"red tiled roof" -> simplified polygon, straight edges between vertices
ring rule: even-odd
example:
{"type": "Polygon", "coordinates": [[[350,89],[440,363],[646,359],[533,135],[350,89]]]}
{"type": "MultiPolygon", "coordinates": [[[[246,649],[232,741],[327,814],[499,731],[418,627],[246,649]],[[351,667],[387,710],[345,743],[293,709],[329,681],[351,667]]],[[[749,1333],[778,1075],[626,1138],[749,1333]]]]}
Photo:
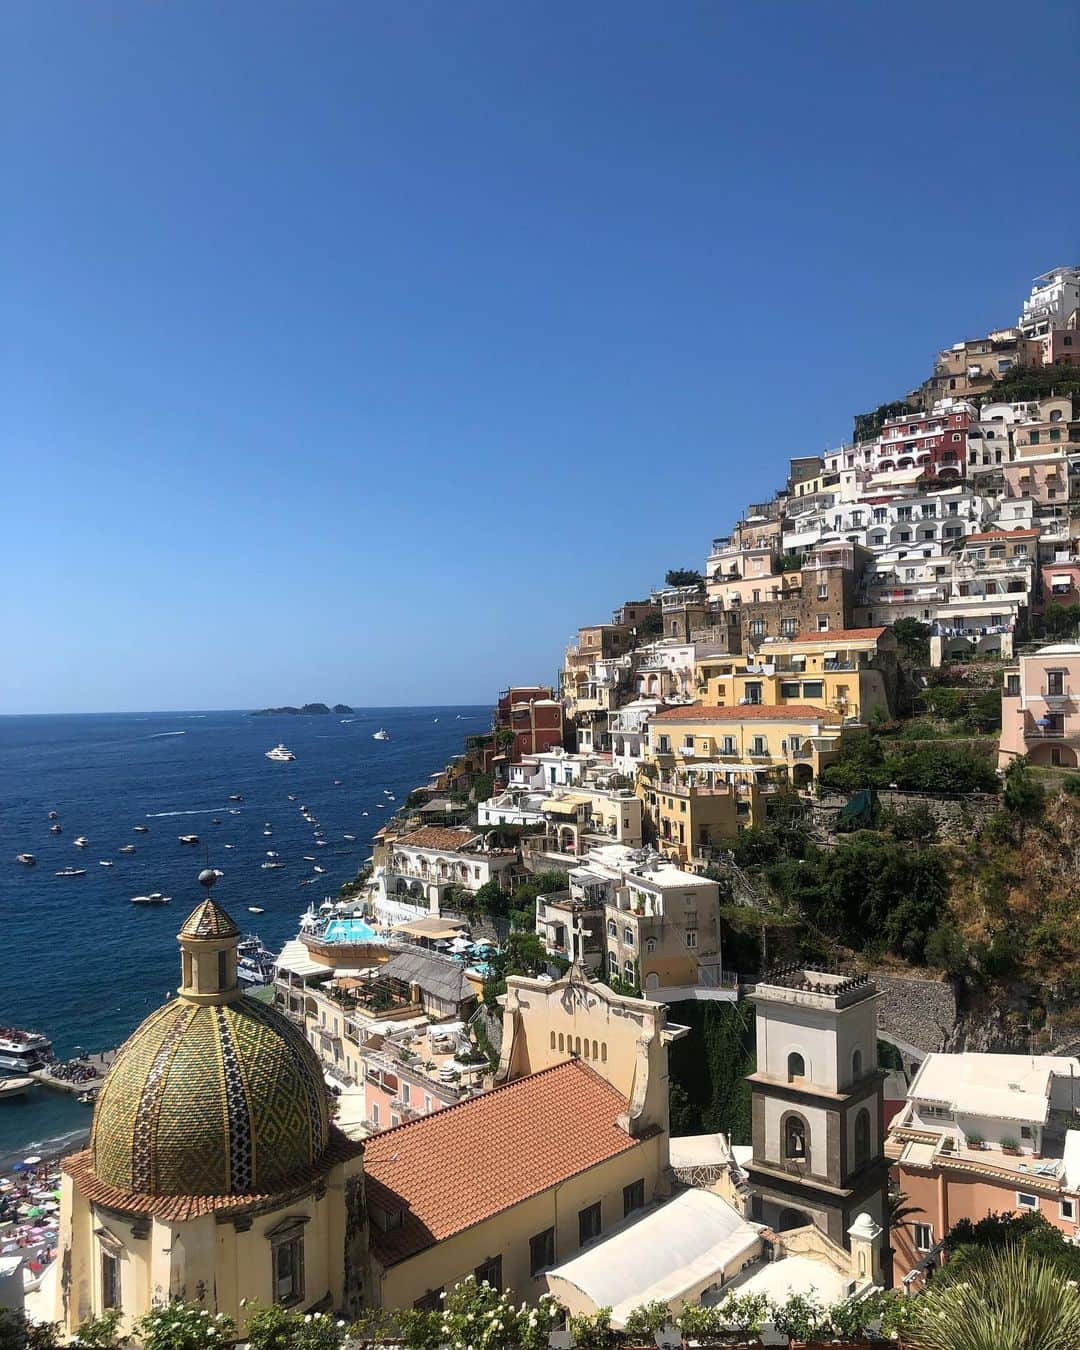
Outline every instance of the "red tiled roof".
{"type": "MultiPolygon", "coordinates": [[[[793,640],[799,642],[831,642],[842,643],[846,640],[878,639],[886,631],[884,626],[857,628],[840,630],[810,631],[801,633],[793,640]]],[[[768,652],[768,646],[759,649],[758,656],[768,652]]]]}
{"type": "Polygon", "coordinates": [[[451,827],[423,826],[401,837],[396,841],[399,846],[425,848],[443,851],[458,851],[478,836],[476,831],[468,827],[451,827]]]}
{"type": "Polygon", "coordinates": [[[402,1225],[384,1233],[374,1221],[369,1232],[373,1252],[386,1268],[640,1144],[645,1136],[633,1137],[618,1125],[618,1117],[628,1109],[625,1097],[580,1060],[569,1060],[369,1138],[365,1143],[364,1164],[369,1207],[403,1212],[402,1225]]]}
{"type": "Polygon", "coordinates": [[[1040,531],[1033,529],[998,530],[981,533],[974,533],[967,536],[964,540],[965,544],[996,539],[1018,539],[1038,535],[1040,531]]]}
{"type": "Polygon", "coordinates": [[[774,706],[770,705],[752,704],[729,706],[698,705],[669,709],[652,717],[649,721],[682,722],[744,721],[757,720],[826,720],[833,716],[827,709],[810,705],[788,704],[774,706]]]}

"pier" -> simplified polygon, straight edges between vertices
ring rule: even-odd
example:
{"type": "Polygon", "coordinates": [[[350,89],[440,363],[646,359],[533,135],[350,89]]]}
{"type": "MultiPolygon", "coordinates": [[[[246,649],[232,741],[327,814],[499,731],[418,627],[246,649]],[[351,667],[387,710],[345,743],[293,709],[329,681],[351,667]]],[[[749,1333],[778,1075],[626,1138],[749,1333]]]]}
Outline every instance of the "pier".
{"type": "Polygon", "coordinates": [[[78,1095],[89,1092],[96,1093],[100,1089],[116,1052],[115,1048],[37,1069],[30,1071],[30,1076],[45,1087],[78,1095]]]}

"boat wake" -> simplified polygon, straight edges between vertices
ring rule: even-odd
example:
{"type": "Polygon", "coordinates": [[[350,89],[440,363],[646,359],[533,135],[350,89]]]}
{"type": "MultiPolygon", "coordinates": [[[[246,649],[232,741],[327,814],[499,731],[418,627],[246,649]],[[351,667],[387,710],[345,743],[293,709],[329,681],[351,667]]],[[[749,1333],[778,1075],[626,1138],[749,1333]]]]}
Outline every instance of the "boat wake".
{"type": "Polygon", "coordinates": [[[148,819],[198,815],[202,814],[207,815],[217,814],[218,808],[208,808],[206,809],[169,811],[154,813],[148,813],[146,817],[148,819]]]}
{"type": "Polygon", "coordinates": [[[185,729],[152,734],[145,739],[155,739],[169,737],[182,736],[187,734],[185,729]]]}

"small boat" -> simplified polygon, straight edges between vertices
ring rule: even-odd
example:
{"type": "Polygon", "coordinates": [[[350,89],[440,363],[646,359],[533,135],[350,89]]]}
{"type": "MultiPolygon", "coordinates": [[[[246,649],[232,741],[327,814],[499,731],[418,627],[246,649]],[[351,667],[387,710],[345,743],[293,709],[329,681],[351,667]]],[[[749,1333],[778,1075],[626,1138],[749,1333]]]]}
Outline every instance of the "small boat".
{"type": "Polygon", "coordinates": [[[287,865],[283,862],[279,861],[267,861],[260,865],[263,870],[275,870],[283,868],[287,865]]]}
{"type": "Polygon", "coordinates": [[[235,816],[241,814],[240,810],[237,808],[230,808],[228,813],[232,816],[235,816]]]}
{"type": "Polygon", "coordinates": [[[273,832],[271,829],[263,829],[263,836],[272,836],[273,832]]]}
{"type": "Polygon", "coordinates": [[[170,903],[171,897],[166,897],[162,893],[157,892],[146,895],[138,895],[131,898],[132,905],[147,906],[158,906],[170,903]]]}
{"type": "Polygon", "coordinates": [[[228,800],[233,801],[243,801],[244,799],[243,794],[235,793],[229,795],[228,800]]]}
{"type": "Polygon", "coordinates": [[[87,837],[83,836],[77,836],[73,842],[76,847],[83,848],[88,847],[89,841],[87,837]]]}
{"type": "Polygon", "coordinates": [[[345,719],[341,719],[341,724],[343,725],[350,724],[356,719],[350,718],[345,719]]]}
{"type": "Polygon", "coordinates": [[[29,1088],[34,1086],[35,1080],[28,1076],[20,1076],[0,1079],[0,1101],[11,1099],[24,1095],[29,1088]]]}
{"type": "Polygon", "coordinates": [[[345,833],[342,838],[350,842],[355,841],[356,835],[345,833]]]}
{"type": "Polygon", "coordinates": [[[324,847],[328,845],[328,841],[324,839],[315,839],[315,846],[319,846],[324,847]]]}
{"type": "Polygon", "coordinates": [[[317,864],[313,866],[313,871],[320,874],[324,874],[327,870],[317,864]]]}
{"type": "Polygon", "coordinates": [[[267,850],[265,855],[269,858],[276,858],[280,855],[275,851],[267,850]]]}
{"type": "Polygon", "coordinates": [[[248,906],[248,911],[252,913],[258,914],[264,912],[264,908],[257,906],[248,906]]]}
{"type": "Polygon", "coordinates": [[[21,853],[17,856],[16,861],[26,866],[31,866],[36,865],[37,860],[35,855],[31,853],[21,853]]]}
{"type": "Polygon", "coordinates": [[[369,815],[368,811],[363,811],[361,815],[365,817],[369,815]]]}
{"type": "Polygon", "coordinates": [[[114,866],[114,862],[111,860],[99,860],[99,865],[105,867],[110,867],[114,866]]]}
{"type": "Polygon", "coordinates": [[[55,823],[49,827],[51,832],[58,835],[62,833],[62,827],[59,823],[55,823]]]}
{"type": "Polygon", "coordinates": [[[295,760],[296,756],[283,743],[279,743],[278,745],[265,753],[265,757],[275,762],[289,762],[295,760]]]}
{"type": "Polygon", "coordinates": [[[433,720],[434,723],[438,723],[439,719],[438,717],[435,717],[433,720]]]}
{"type": "Polygon", "coordinates": [[[342,780],[333,780],[333,784],[334,786],[338,786],[342,785],[342,780]]]}
{"type": "Polygon", "coordinates": [[[81,877],[86,875],[86,869],[66,868],[55,872],[54,876],[61,877],[81,877]]]}
{"type": "Polygon", "coordinates": [[[178,836],[178,841],[186,845],[198,845],[199,841],[199,837],[193,834],[184,835],[178,836]]]}
{"type": "Polygon", "coordinates": [[[293,801],[297,800],[297,794],[288,794],[288,800],[293,801]]]}
{"type": "Polygon", "coordinates": [[[226,843],[223,848],[229,849],[233,849],[234,845],[230,843],[226,843]]]}
{"type": "Polygon", "coordinates": [[[59,820],[59,813],[55,810],[51,810],[48,814],[48,820],[59,820]]]}
{"type": "Polygon", "coordinates": [[[81,1104],[92,1104],[95,1099],[95,1095],[88,1091],[81,1094],[77,1097],[77,1101],[81,1104]]]}
{"type": "Polygon", "coordinates": [[[373,734],[373,739],[380,741],[388,741],[390,738],[390,734],[383,728],[381,728],[374,733],[373,734]]]}
{"type": "Polygon", "coordinates": [[[138,824],[133,827],[133,831],[138,833],[145,834],[150,833],[150,827],[144,824],[138,824]]]}
{"type": "Polygon", "coordinates": [[[214,817],[211,822],[214,825],[219,825],[222,823],[220,818],[214,817]]]}
{"type": "Polygon", "coordinates": [[[308,861],[315,862],[315,855],[303,855],[303,860],[308,861]]]}
{"type": "Polygon", "coordinates": [[[118,849],[119,853],[127,855],[134,854],[136,851],[136,846],[130,843],[122,846],[118,849]]]}

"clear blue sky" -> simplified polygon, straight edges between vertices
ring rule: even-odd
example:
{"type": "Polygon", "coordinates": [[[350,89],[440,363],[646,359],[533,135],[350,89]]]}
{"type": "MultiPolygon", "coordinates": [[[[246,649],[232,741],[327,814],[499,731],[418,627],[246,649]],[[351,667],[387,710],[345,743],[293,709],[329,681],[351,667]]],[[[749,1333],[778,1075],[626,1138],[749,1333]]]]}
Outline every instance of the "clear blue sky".
{"type": "Polygon", "coordinates": [[[902,394],[925,375],[936,347],[1014,319],[1033,273],[1077,259],[1080,9],[1075,4],[677,3],[289,3],[23,0],[0,11],[4,204],[0,214],[4,632],[0,706],[6,712],[228,707],[317,699],[379,704],[489,700],[508,681],[552,677],[569,634],[660,581],[667,566],[700,566],[712,537],[784,480],[786,459],[843,440],[853,411],[902,394]]]}

